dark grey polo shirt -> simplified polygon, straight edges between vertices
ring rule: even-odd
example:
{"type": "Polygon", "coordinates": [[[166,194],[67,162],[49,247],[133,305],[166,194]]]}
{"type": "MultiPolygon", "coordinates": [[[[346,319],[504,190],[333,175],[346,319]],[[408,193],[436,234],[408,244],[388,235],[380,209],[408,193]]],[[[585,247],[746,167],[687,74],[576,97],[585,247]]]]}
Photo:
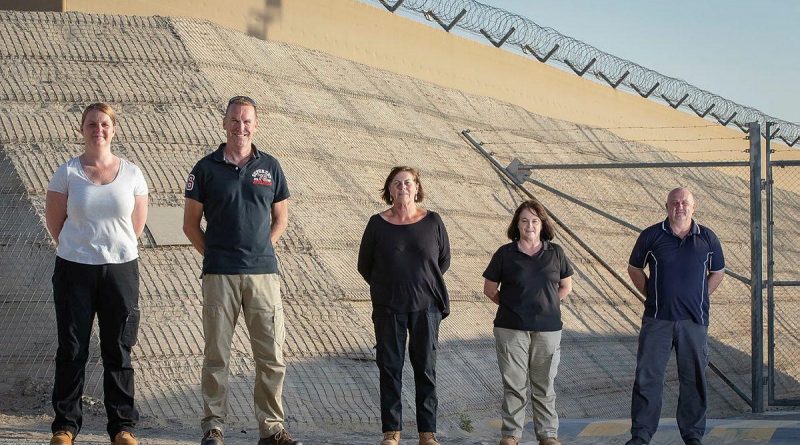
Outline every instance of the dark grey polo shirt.
{"type": "Polygon", "coordinates": [[[277,261],[270,238],[272,204],[289,198],[288,186],[279,163],[273,156],[253,148],[254,156],[241,168],[224,161],[224,143],[217,150],[201,159],[195,166],[187,179],[185,197],[203,203],[203,211],[207,224],[205,232],[205,248],[202,273],[215,274],[255,274],[278,273],[277,261]]]}

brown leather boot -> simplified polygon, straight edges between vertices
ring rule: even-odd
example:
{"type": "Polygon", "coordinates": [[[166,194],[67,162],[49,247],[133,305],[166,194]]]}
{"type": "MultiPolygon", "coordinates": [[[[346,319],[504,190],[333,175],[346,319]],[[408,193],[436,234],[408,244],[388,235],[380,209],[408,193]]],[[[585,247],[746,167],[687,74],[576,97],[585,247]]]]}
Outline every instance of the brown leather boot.
{"type": "Polygon", "coordinates": [[[517,445],[519,444],[519,440],[517,437],[513,436],[503,436],[500,442],[499,441],[499,445],[517,445]]]}
{"type": "Polygon", "coordinates": [[[440,443],[436,440],[435,433],[431,432],[419,432],[419,445],[440,445],[440,443]]]}
{"type": "Polygon", "coordinates": [[[400,431],[388,431],[384,432],[383,439],[380,443],[380,445],[399,445],[400,435],[400,431]]]}
{"type": "Polygon", "coordinates": [[[539,445],[561,445],[561,444],[557,439],[552,437],[547,437],[549,438],[540,439],[539,441],[539,445]]]}
{"type": "Polygon", "coordinates": [[[273,435],[267,438],[263,438],[258,441],[257,445],[303,445],[303,443],[294,439],[286,429],[282,429],[273,435]]]}
{"type": "Polygon", "coordinates": [[[71,431],[62,430],[54,433],[50,441],[50,445],[73,445],[75,436],[71,431]]]}
{"type": "Polygon", "coordinates": [[[114,445],[138,445],[138,441],[132,433],[128,431],[119,431],[115,436],[113,442],[114,445]]]}

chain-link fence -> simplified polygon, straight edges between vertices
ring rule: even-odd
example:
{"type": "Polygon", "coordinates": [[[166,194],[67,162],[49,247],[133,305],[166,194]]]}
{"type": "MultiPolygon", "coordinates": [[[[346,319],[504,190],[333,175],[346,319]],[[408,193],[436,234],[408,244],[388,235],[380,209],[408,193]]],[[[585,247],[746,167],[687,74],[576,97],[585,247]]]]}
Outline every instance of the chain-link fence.
{"type": "MultiPolygon", "coordinates": [[[[750,178],[760,167],[757,155],[748,159],[708,162],[685,162],[665,152],[647,151],[630,141],[617,141],[613,150],[584,149],[586,162],[569,164],[570,159],[558,156],[535,145],[546,146],[549,138],[536,131],[519,131],[511,135],[499,135],[492,131],[464,133],[475,147],[499,166],[507,165],[505,170],[510,179],[547,204],[570,235],[576,238],[621,281],[627,281],[627,259],[637,235],[644,228],[665,218],[664,207],[668,191],[678,186],[687,187],[693,192],[697,205],[695,220],[715,230],[722,242],[725,253],[728,278],[712,297],[710,330],[711,370],[755,410],[764,409],[760,383],[754,388],[753,381],[760,380],[762,369],[755,364],[763,351],[759,348],[764,332],[752,326],[762,315],[751,302],[761,291],[761,285],[753,291],[751,283],[759,277],[752,273],[752,245],[762,246],[762,240],[753,241],[753,230],[760,235],[759,210],[753,207],[751,184],[760,178],[750,178]],[[599,163],[598,159],[614,162],[599,163]]],[[[793,300],[786,294],[789,288],[785,287],[775,293],[775,329],[770,318],[770,334],[774,333],[776,342],[770,350],[770,383],[788,394],[795,394],[798,384],[796,351],[798,346],[790,333],[795,326],[789,320],[793,300]]],[[[791,270],[791,258],[797,259],[797,249],[789,244],[789,239],[796,239],[795,208],[798,188],[787,184],[776,189],[782,205],[779,215],[790,225],[775,233],[775,254],[788,263],[776,269],[776,280],[791,270]]],[[[759,142],[742,147],[742,152],[758,151],[759,142]]],[[[780,286],[798,285],[797,281],[775,281],[780,286]]],[[[563,140],[569,133],[569,128],[560,130],[558,138],[563,140]]],[[[629,287],[628,298],[635,299],[635,291],[629,287]]],[[[751,136],[757,138],[758,128],[754,127],[751,136]]]]}

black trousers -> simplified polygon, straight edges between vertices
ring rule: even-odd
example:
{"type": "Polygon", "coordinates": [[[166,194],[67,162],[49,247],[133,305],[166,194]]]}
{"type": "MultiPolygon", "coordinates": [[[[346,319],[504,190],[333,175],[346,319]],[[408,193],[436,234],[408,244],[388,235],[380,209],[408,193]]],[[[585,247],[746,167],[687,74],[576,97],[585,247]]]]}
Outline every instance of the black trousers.
{"type": "Polygon", "coordinates": [[[131,348],[136,344],[139,322],[138,291],[139,283],[138,260],[120,264],[89,265],[72,262],[57,257],[52,280],[58,333],[58,347],[56,357],[55,378],[52,396],[52,404],[55,414],[52,431],[67,430],[76,434],[80,431],[82,423],[82,397],[85,380],[85,367],[88,358],[92,325],[96,313],[98,318],[101,355],[104,369],[103,379],[104,401],[108,420],[107,431],[112,439],[120,430],[132,431],[139,418],[134,402],[134,372],[131,362],[131,348]]]}
{"type": "Polygon", "coordinates": [[[697,324],[690,320],[670,321],[644,317],[639,337],[636,374],[632,395],[631,413],[632,421],[631,435],[650,441],[657,429],[661,412],[665,372],[671,352],[675,350],[679,382],[679,395],[676,413],[676,420],[683,440],[701,439],[705,433],[707,402],[705,370],[708,364],[707,326],[697,324]]]}
{"type": "Polygon", "coordinates": [[[373,313],[376,341],[376,360],[380,375],[380,396],[382,431],[402,431],[402,372],[404,364],[407,338],[409,356],[414,373],[417,428],[419,432],[436,432],[436,418],[438,403],[436,391],[436,351],[438,344],[438,334],[442,316],[441,312],[434,310],[405,313],[373,313]]]}

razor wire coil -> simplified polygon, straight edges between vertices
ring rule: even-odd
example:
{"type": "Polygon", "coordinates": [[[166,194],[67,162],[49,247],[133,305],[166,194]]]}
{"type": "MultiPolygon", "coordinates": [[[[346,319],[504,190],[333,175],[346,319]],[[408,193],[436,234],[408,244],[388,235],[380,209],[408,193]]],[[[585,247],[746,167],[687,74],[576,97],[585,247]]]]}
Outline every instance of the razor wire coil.
{"type": "Polygon", "coordinates": [[[644,98],[652,97],[663,100],[676,109],[680,107],[689,108],[701,118],[713,117],[722,126],[735,125],[744,132],[748,132],[748,122],[758,122],[765,137],[780,139],[791,147],[800,141],[800,125],[770,116],[757,109],[745,106],[690,84],[683,80],[667,76],[628,60],[604,52],[585,42],[564,35],[552,28],[540,26],[531,20],[503,9],[487,5],[475,0],[369,0],[379,2],[392,12],[400,7],[413,11],[439,23],[446,31],[455,26],[470,32],[482,34],[497,48],[506,43],[518,46],[524,53],[533,55],[542,62],[553,60],[566,64],[580,77],[588,71],[614,88],[623,85],[631,88],[644,98]],[[767,122],[774,123],[771,135],[764,134],[767,122]]]}

